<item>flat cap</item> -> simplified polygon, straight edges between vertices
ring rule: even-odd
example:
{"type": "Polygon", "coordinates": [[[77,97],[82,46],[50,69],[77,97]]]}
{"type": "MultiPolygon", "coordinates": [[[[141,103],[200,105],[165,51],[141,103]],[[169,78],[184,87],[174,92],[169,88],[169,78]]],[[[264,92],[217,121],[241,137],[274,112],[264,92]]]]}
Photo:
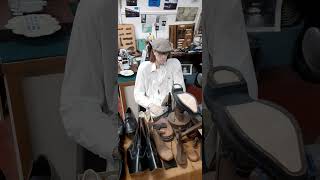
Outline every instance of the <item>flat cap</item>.
{"type": "Polygon", "coordinates": [[[169,52],[173,51],[172,45],[169,40],[162,38],[158,38],[154,40],[151,43],[152,47],[155,51],[162,52],[162,53],[169,52]]]}

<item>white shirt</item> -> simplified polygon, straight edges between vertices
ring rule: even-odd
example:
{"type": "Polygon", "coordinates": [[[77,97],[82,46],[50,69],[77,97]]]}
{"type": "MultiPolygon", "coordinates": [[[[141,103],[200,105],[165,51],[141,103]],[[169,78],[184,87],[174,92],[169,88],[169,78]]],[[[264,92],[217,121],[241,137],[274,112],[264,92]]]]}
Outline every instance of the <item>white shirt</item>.
{"type": "Polygon", "coordinates": [[[146,108],[152,103],[156,105],[161,106],[166,96],[171,92],[173,84],[181,84],[185,92],[185,85],[180,61],[175,58],[169,58],[165,64],[160,66],[157,70],[155,63],[149,62],[151,61],[146,61],[140,64],[137,74],[135,84],[134,92],[134,96],[136,103],[145,108],[146,108]]]}
{"type": "Polygon", "coordinates": [[[118,96],[117,81],[117,63],[116,59],[117,55],[117,36],[113,36],[117,33],[117,18],[110,18],[110,14],[117,14],[117,4],[112,1],[100,0],[81,0],[78,6],[76,15],[74,20],[72,32],[69,45],[61,94],[60,111],[63,123],[67,133],[71,137],[78,143],[94,153],[99,155],[107,160],[112,158],[112,149],[116,146],[118,134],[117,133],[118,126],[117,111],[118,96]]]}

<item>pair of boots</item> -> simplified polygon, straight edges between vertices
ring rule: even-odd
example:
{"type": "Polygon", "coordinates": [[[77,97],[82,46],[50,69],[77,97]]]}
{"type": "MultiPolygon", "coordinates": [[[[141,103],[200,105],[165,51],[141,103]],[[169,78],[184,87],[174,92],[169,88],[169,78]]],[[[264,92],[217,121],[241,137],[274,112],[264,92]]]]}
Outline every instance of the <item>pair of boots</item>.
{"type": "MultiPolygon", "coordinates": [[[[134,135],[138,125],[137,126],[137,121],[131,109],[132,108],[127,108],[124,119],[125,120],[120,122],[121,125],[118,130],[118,134],[121,135],[127,135],[128,137],[132,137],[134,135]]],[[[120,115],[118,112],[119,119],[121,119],[120,115]]]]}
{"type": "Polygon", "coordinates": [[[176,159],[178,164],[180,165],[184,165],[187,164],[187,159],[188,159],[192,162],[197,162],[200,158],[200,156],[196,149],[198,149],[199,144],[199,140],[195,139],[183,138],[181,134],[182,133],[178,131],[176,135],[177,143],[177,155],[176,159]]]}
{"type": "MultiPolygon", "coordinates": [[[[162,160],[167,161],[174,159],[174,155],[173,151],[172,142],[174,139],[174,132],[170,124],[166,118],[162,118],[157,121],[158,122],[153,123],[152,136],[156,146],[158,154],[162,160]]],[[[175,159],[179,165],[183,165],[187,163],[187,157],[190,161],[194,162],[198,161],[200,157],[199,156],[197,152],[195,150],[195,146],[193,145],[193,141],[182,141],[182,139],[181,138],[177,138],[178,142],[177,140],[176,146],[177,152],[174,154],[178,154],[177,155],[175,159]]]]}

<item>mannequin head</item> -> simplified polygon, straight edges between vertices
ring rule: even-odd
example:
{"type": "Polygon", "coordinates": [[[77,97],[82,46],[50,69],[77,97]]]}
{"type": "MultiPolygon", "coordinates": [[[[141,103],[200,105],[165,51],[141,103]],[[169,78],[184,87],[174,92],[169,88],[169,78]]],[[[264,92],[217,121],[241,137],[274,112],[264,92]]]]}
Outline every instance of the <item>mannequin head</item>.
{"type": "Polygon", "coordinates": [[[165,39],[159,38],[157,39],[156,39],[151,42],[150,42],[148,51],[149,53],[150,62],[152,62],[156,64],[157,66],[165,64],[165,63],[170,56],[170,52],[172,51],[172,47],[171,43],[167,40],[165,39]]]}

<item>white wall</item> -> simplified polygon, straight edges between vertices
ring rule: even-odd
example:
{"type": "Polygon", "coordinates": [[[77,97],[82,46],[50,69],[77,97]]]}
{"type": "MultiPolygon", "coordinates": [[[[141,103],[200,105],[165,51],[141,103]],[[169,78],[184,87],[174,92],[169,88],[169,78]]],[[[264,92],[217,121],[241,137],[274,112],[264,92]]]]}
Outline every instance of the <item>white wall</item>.
{"type": "Polygon", "coordinates": [[[137,103],[135,102],[134,97],[134,85],[130,86],[125,87],[124,91],[126,99],[126,103],[127,107],[130,107],[134,114],[136,118],[138,118],[139,112],[139,107],[137,103]]]}
{"type": "MultiPolygon", "coordinates": [[[[159,30],[157,33],[157,37],[168,38],[169,38],[169,25],[176,24],[190,24],[195,23],[197,27],[198,20],[202,11],[202,0],[178,0],[177,10],[163,10],[164,2],[164,0],[160,0],[160,7],[149,7],[148,4],[148,0],[137,0],[137,6],[140,7],[140,14],[165,15],[163,14],[167,15],[167,25],[165,30],[161,32],[159,30]],[[176,16],[178,7],[199,7],[197,15],[195,21],[182,21],[176,22],[176,16]]],[[[132,17],[126,18],[125,15],[126,0],[117,0],[121,2],[119,2],[119,10],[118,8],[119,15],[119,19],[118,17],[119,24],[134,24],[136,33],[136,39],[143,39],[147,37],[148,33],[142,33],[141,17],[132,17]]],[[[155,29],[153,25],[153,30],[152,32],[155,36],[155,29]]]]}

